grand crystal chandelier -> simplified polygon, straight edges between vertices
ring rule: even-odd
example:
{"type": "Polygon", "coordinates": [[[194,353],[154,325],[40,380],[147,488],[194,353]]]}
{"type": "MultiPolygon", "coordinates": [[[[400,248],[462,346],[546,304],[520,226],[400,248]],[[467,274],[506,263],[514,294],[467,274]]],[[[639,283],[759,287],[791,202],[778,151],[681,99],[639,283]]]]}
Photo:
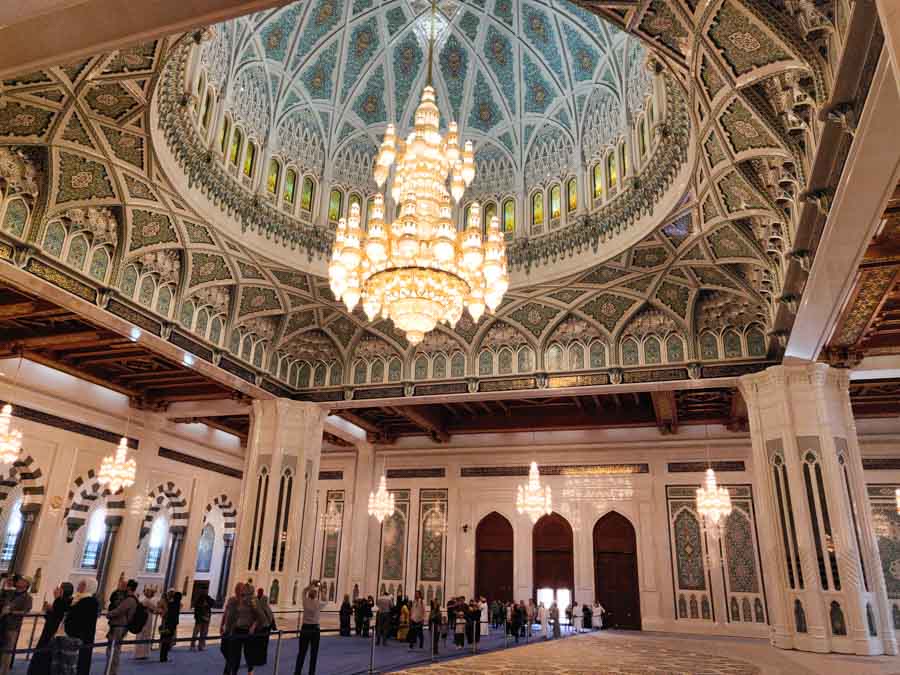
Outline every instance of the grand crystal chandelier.
{"type": "Polygon", "coordinates": [[[710,467],[706,470],[705,481],[704,485],[696,490],[696,500],[698,512],[710,527],[716,528],[722,518],[727,516],[733,511],[729,492],[727,488],[718,486],[714,470],[710,467]]]}
{"type": "Polygon", "coordinates": [[[466,307],[476,323],[487,308],[492,311],[498,307],[509,285],[504,238],[496,215],[488,225],[485,239],[482,235],[480,206],[473,202],[465,231],[458,231],[453,220],[453,202],[457,205],[476,174],[472,141],[467,141],[461,151],[457,123],[450,121],[445,137],[440,132],[440,115],[432,85],[435,9],[433,2],[428,59],[428,79],[414,118],[414,127],[405,140],[397,140],[394,125],[388,125],[372,173],[380,189],[395,166],[389,194],[399,213],[392,223],[385,223],[385,198],[377,193],[369,212],[367,231],[361,229],[359,204],[351,204],[349,218],[339,220],[329,270],[330,287],[351,312],[360,301],[370,322],[379,316],[390,318],[411,344],[417,345],[440,321],[454,327],[466,307]]]}
{"type": "Polygon", "coordinates": [[[542,516],[552,514],[552,498],[550,486],[541,486],[538,466],[536,462],[532,460],[529,471],[529,476],[527,484],[519,485],[516,503],[517,512],[521,514],[526,513],[535,524],[542,516]]]}
{"type": "Polygon", "coordinates": [[[378,491],[374,493],[370,493],[368,504],[368,512],[370,516],[374,516],[380,524],[387,517],[393,514],[395,510],[395,496],[387,490],[386,483],[386,477],[381,475],[378,491]]]}
{"type": "Polygon", "coordinates": [[[126,437],[121,437],[115,455],[106,456],[102,461],[98,477],[98,482],[106,487],[113,495],[121,489],[130,487],[134,484],[136,476],[136,463],[134,458],[127,459],[128,446],[126,437]]]}
{"type": "Polygon", "coordinates": [[[323,528],[327,534],[335,534],[340,531],[342,524],[342,512],[338,509],[336,500],[332,499],[328,501],[326,510],[322,517],[323,528]]]}
{"type": "Polygon", "coordinates": [[[8,403],[3,406],[0,415],[0,463],[5,464],[12,464],[19,458],[22,444],[22,432],[11,427],[12,421],[12,406],[8,403]]]}

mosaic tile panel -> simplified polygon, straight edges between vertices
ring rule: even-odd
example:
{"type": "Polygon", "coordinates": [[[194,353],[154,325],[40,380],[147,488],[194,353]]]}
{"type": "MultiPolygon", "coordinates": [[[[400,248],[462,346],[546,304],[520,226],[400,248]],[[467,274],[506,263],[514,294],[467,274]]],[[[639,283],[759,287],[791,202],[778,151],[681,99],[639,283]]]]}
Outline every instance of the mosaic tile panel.
{"type": "Polygon", "coordinates": [[[46,109],[9,100],[0,110],[0,136],[15,138],[41,138],[46,134],[55,117],[55,113],[46,109]]]}
{"type": "Polygon", "coordinates": [[[77,200],[87,200],[99,198],[111,198],[115,196],[107,168],[102,164],[79,155],[63,152],[59,152],[60,165],[57,188],[56,202],[61,203],[77,200]]]}

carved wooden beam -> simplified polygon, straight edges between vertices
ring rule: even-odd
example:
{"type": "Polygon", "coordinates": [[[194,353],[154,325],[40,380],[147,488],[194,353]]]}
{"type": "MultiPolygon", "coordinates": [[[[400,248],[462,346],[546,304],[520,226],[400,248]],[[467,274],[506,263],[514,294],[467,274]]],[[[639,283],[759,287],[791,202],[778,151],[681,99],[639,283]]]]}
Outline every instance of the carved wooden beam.
{"type": "Polygon", "coordinates": [[[678,425],[677,407],[674,391],[655,391],[651,393],[651,397],[656,423],[661,433],[666,434],[676,433],[678,425]]]}
{"type": "Polygon", "coordinates": [[[450,436],[445,427],[443,420],[436,414],[432,411],[422,406],[399,406],[392,409],[414,424],[420,427],[430,435],[435,441],[443,443],[450,441],[450,436]]]}

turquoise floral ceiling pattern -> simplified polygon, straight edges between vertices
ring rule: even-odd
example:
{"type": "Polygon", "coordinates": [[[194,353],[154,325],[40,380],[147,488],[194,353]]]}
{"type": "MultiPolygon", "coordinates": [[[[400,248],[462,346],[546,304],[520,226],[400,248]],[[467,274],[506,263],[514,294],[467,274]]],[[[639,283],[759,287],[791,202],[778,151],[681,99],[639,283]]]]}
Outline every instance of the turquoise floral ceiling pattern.
{"type": "MultiPolygon", "coordinates": [[[[289,154],[292,127],[308,133],[312,121],[326,159],[337,155],[347,143],[364,141],[374,148],[390,121],[408,130],[426,78],[431,5],[421,0],[379,3],[372,0],[309,0],[217,25],[215,38],[205,46],[202,57],[212,83],[228,90],[228,108],[260,137],[277,128],[274,148],[289,154]]],[[[500,153],[520,171],[526,166],[530,149],[546,133],[564,134],[572,147],[580,147],[586,124],[584,102],[611,95],[624,113],[629,87],[644,88],[648,80],[635,76],[633,64],[645,54],[638,40],[566,0],[443,0],[438,3],[434,60],[435,84],[443,121],[457,120],[464,139],[475,141],[477,151],[500,153]]]]}

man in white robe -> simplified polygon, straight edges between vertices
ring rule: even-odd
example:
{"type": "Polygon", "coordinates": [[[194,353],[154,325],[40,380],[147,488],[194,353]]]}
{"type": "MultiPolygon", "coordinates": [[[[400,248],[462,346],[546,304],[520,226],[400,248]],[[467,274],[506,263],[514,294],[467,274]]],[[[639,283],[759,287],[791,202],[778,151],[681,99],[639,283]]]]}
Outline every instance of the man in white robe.
{"type": "Polygon", "coordinates": [[[481,636],[488,636],[490,627],[488,616],[488,605],[485,598],[481,596],[480,601],[480,621],[481,625],[480,632],[481,636]]]}
{"type": "Polygon", "coordinates": [[[151,655],[151,640],[156,622],[156,617],[159,613],[159,598],[155,597],[156,588],[144,585],[143,596],[139,601],[147,610],[148,617],[141,632],[137,635],[135,639],[140,640],[147,640],[148,642],[135,645],[134,659],[146,660],[151,655]]]}

